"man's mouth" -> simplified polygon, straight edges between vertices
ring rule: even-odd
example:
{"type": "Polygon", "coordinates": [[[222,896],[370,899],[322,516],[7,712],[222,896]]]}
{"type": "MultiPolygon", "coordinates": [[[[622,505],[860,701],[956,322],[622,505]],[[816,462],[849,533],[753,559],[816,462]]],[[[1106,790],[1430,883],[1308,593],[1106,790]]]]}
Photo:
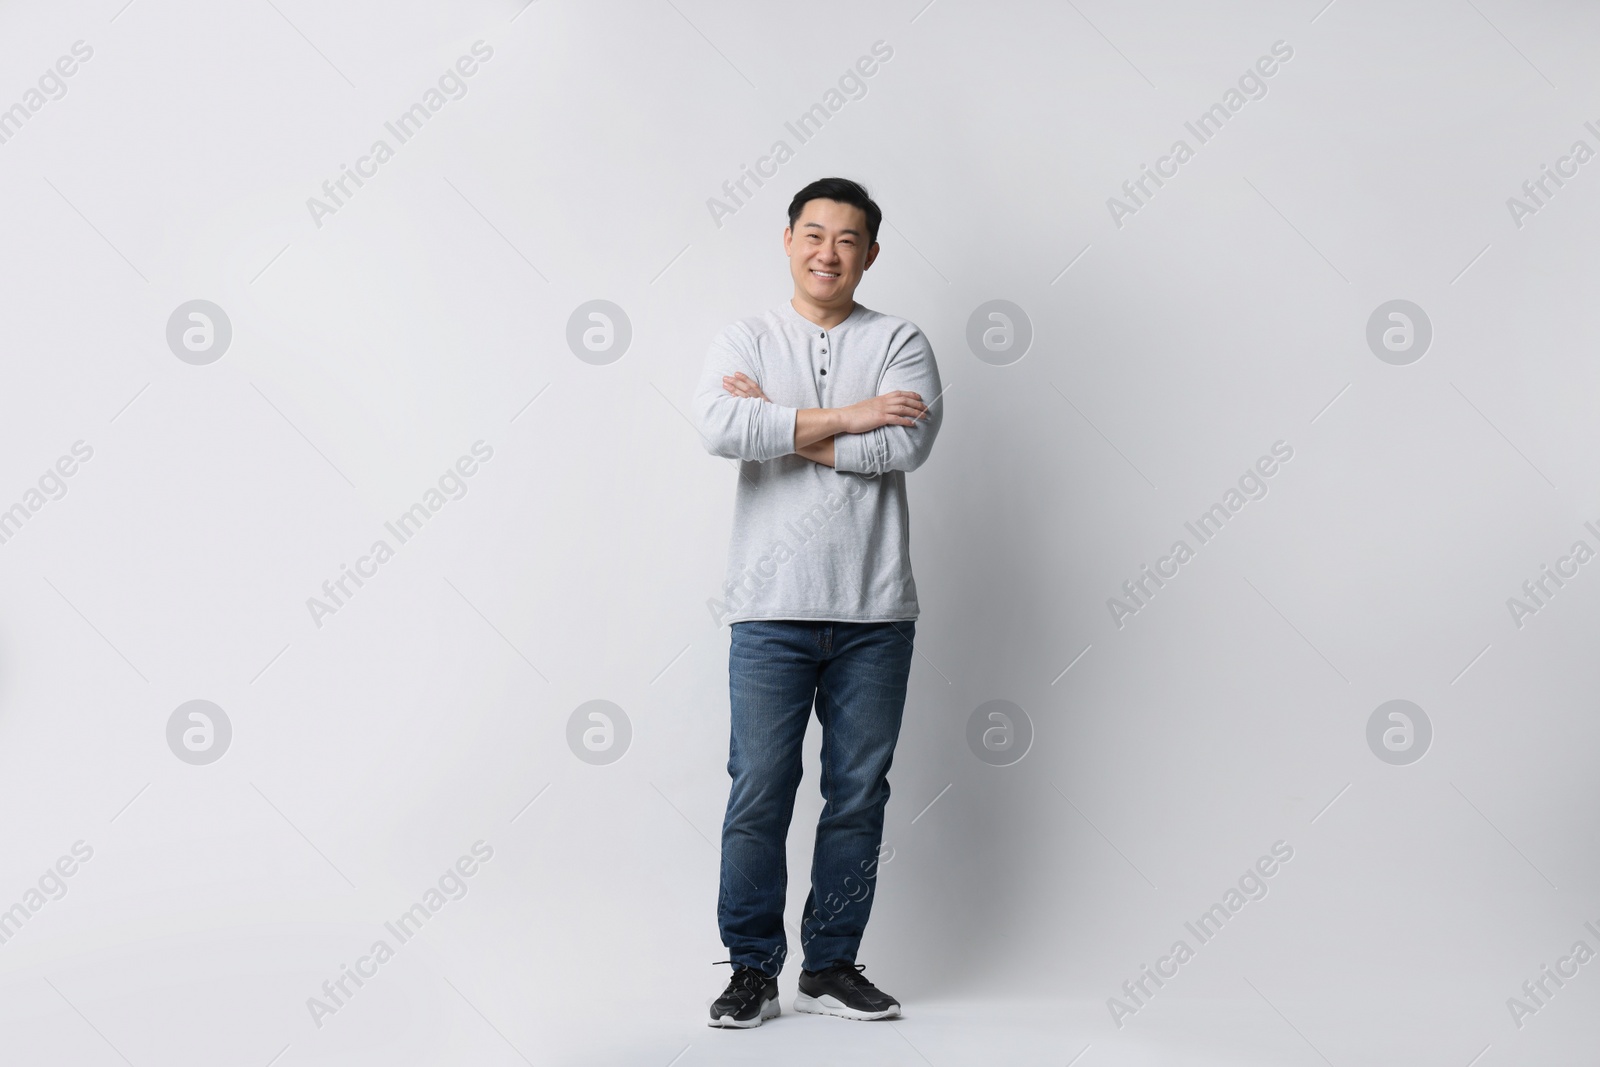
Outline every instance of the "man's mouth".
{"type": "Polygon", "coordinates": [[[827,280],[832,280],[839,277],[838,272],[827,272],[814,269],[810,273],[820,278],[827,280]]]}

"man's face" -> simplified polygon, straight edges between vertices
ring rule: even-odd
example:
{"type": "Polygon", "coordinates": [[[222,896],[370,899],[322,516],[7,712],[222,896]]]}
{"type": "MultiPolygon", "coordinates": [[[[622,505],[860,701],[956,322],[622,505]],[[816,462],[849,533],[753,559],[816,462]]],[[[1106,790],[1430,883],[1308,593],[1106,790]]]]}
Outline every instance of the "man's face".
{"type": "Polygon", "coordinates": [[[869,247],[865,212],[858,207],[827,199],[812,199],[805,204],[793,227],[784,229],[784,245],[797,291],[803,292],[819,307],[836,307],[849,304],[865,270],[875,258],[879,247],[874,241],[869,247]]]}

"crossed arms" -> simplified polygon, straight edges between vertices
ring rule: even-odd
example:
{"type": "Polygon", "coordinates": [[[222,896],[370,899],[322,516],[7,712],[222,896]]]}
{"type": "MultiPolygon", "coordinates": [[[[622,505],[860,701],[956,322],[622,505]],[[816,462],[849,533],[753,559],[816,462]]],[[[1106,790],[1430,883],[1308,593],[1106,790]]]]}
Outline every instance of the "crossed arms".
{"type": "Polygon", "coordinates": [[[763,390],[748,359],[726,343],[714,343],[694,399],[697,418],[707,452],[728,458],[763,461],[794,454],[836,470],[874,476],[893,470],[912,471],[927,459],[943,418],[934,407],[942,390],[931,350],[918,332],[912,334],[891,359],[878,384],[885,392],[850,405],[833,408],[795,408],[773,401],[763,390]]]}
{"type": "MultiPolygon", "coordinates": [[[[929,419],[928,407],[917,392],[906,390],[894,390],[845,407],[800,409],[796,411],[793,453],[825,466],[836,467],[835,437],[841,433],[862,434],[884,426],[915,426],[918,419],[929,419]]],[[[736,397],[756,397],[765,402],[771,402],[757,383],[742,372],[722,378],[724,390],[736,397]]]]}

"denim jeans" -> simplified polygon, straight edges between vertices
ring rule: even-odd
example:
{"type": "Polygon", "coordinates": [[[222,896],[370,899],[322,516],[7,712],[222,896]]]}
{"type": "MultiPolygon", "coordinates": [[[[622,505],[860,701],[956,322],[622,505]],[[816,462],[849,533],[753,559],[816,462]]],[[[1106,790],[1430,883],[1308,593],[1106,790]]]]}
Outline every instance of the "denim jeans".
{"type": "Polygon", "coordinates": [[[753,967],[770,976],[780,972],[788,951],[783,918],[787,887],[786,838],[802,773],[802,744],[813,706],[822,729],[820,789],[825,802],[816,830],[810,890],[800,928],[805,969],[814,971],[853,961],[871,911],[885,808],[890,792],[887,778],[902,719],[915,632],[914,621],[867,623],[786,620],[737,622],[731,625],[730,670],[731,733],[728,769],[732,782],[723,828],[718,917],[721,936],[736,967],[753,967]]]}

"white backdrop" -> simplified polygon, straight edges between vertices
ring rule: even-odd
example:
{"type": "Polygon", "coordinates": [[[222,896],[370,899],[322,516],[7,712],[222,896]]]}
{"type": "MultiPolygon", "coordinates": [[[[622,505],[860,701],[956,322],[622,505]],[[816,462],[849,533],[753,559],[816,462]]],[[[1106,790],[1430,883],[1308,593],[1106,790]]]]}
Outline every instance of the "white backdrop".
{"type": "MultiPolygon", "coordinates": [[[[1596,1046],[1600,1015],[1594,630],[1600,610],[1594,237],[1600,220],[1600,10],[1574,2],[1512,0],[737,4],[727,0],[379,2],[75,0],[0,5],[0,176],[5,373],[0,410],[0,666],[0,1061],[23,1064],[773,1063],[1550,1064],[1596,1046]],[[715,924],[718,831],[726,795],[728,633],[707,611],[722,582],[736,471],[705,453],[687,413],[706,345],[722,326],[789,297],[780,236],[793,191],[832,173],[861,179],[885,210],[881,253],[857,296],[926,330],[948,387],[942,437],[910,484],[921,617],[874,917],[860,957],[907,1015],[877,1028],[787,1015],[752,1034],[708,1031],[703,1007],[727,977],[715,924]]],[[[796,924],[817,812],[814,735],[790,844],[796,924]]]]}

